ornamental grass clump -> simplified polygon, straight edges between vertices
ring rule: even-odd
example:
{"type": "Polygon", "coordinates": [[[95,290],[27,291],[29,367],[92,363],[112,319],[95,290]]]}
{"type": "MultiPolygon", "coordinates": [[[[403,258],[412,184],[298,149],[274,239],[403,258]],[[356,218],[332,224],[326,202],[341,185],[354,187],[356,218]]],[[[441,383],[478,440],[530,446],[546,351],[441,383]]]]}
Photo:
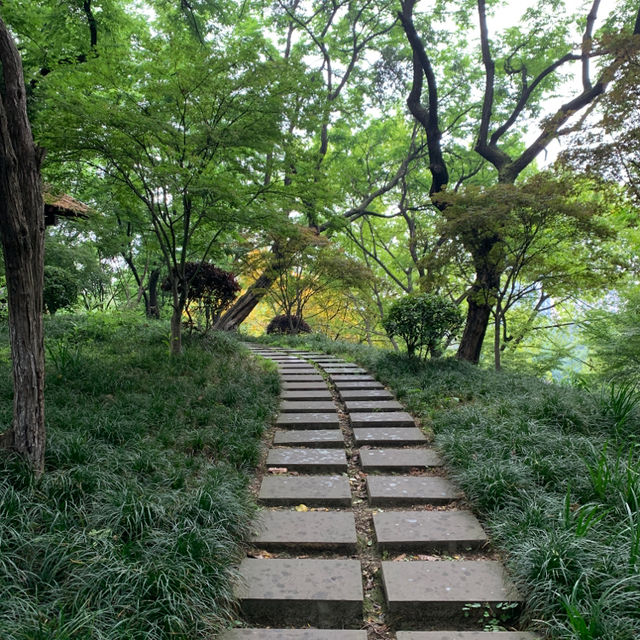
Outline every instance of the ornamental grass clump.
{"type": "MultiPolygon", "coordinates": [[[[15,640],[149,640],[215,637],[236,614],[231,580],[249,534],[254,505],[247,490],[248,477],[258,457],[260,437],[276,406],[278,375],[265,369],[228,336],[191,337],[180,359],[168,358],[166,326],[130,317],[65,316],[51,319],[47,330],[51,340],[81,343],[73,368],[62,360],[49,362],[46,396],[48,439],[44,474],[37,479],[18,457],[0,450],[0,637],[15,640]],[[193,434],[198,433],[204,445],[195,448],[193,434]]],[[[0,432],[11,418],[10,375],[0,376],[0,432]]]]}

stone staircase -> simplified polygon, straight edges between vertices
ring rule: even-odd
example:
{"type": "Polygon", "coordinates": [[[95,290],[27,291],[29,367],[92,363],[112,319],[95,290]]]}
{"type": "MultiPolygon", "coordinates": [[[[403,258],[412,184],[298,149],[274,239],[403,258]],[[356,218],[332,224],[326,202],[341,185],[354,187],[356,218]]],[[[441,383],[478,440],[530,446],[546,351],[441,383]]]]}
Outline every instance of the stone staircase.
{"type": "Polygon", "coordinates": [[[414,421],[389,392],[361,368],[329,355],[247,345],[254,353],[277,362],[282,382],[281,410],[276,422],[277,430],[266,460],[267,470],[259,490],[258,501],[265,507],[255,523],[254,552],[242,562],[236,591],[246,626],[226,632],[223,640],[534,640],[534,634],[516,631],[482,631],[481,620],[507,612],[512,618],[504,624],[513,628],[521,598],[489,548],[486,535],[474,515],[463,507],[460,491],[442,474],[440,459],[414,421]]]}

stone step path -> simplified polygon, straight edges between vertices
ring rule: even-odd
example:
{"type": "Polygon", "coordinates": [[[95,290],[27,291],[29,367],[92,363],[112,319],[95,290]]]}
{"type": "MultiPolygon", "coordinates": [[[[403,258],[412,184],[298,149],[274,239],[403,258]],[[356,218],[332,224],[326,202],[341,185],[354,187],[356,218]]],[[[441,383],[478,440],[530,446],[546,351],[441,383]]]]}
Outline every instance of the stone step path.
{"type": "Polygon", "coordinates": [[[253,543],[259,551],[241,563],[236,591],[243,619],[256,628],[236,629],[224,635],[222,640],[373,640],[382,637],[392,640],[535,640],[535,635],[518,631],[486,632],[465,617],[464,606],[477,603],[479,613],[499,603],[520,604],[520,597],[497,560],[477,559],[476,550],[486,550],[487,536],[473,514],[457,507],[462,494],[438,471],[442,462],[410,415],[384,386],[360,367],[331,356],[292,349],[274,349],[248,345],[252,352],[276,362],[281,379],[281,405],[272,446],[268,452],[257,501],[264,506],[255,522],[253,543]],[[375,564],[379,590],[371,582],[371,563],[375,564]],[[411,554],[429,554],[428,559],[410,558],[411,554]],[[457,553],[452,559],[437,554],[457,553]],[[372,597],[378,604],[371,610],[372,597]]]}

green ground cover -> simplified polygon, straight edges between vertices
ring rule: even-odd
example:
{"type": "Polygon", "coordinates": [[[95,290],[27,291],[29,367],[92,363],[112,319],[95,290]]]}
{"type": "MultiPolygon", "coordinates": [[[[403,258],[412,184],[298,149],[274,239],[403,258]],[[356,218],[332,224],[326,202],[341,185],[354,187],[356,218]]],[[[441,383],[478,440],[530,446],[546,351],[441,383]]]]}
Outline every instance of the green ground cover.
{"type": "Polygon", "coordinates": [[[265,338],[260,341],[308,347],[333,353],[358,362],[376,374],[432,432],[453,473],[504,555],[513,576],[528,599],[523,622],[555,638],[583,640],[634,640],[640,636],[640,417],[632,388],[593,385],[592,389],[559,386],[509,371],[488,371],[451,359],[424,362],[401,355],[312,335],[295,338],[265,338]]]}
{"type": "MultiPolygon", "coordinates": [[[[122,316],[92,315],[83,317],[67,315],[50,319],[47,326],[47,372],[46,407],[48,438],[45,474],[36,480],[17,457],[0,452],[0,637],[8,640],[135,639],[211,637],[233,617],[234,605],[230,585],[233,563],[241,557],[254,507],[246,487],[257,458],[260,437],[276,406],[278,382],[274,369],[249,357],[233,339],[223,335],[188,339],[184,356],[173,361],[168,357],[167,325],[122,316]]],[[[0,353],[0,432],[10,421],[12,394],[6,331],[0,353]]]]}

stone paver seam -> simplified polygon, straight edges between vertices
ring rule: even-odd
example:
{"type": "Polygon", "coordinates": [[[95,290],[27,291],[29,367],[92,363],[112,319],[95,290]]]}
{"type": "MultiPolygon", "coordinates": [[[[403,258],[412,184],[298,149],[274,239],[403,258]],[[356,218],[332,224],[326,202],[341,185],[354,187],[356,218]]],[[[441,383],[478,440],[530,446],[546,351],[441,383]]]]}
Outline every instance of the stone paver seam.
{"type": "MultiPolygon", "coordinates": [[[[357,550],[363,570],[363,586],[365,597],[363,620],[367,634],[368,640],[379,640],[382,631],[382,637],[392,639],[395,635],[385,622],[386,612],[386,602],[383,593],[381,566],[382,558],[375,543],[373,523],[373,512],[368,506],[365,486],[362,479],[364,475],[360,464],[358,444],[356,444],[347,409],[330,375],[322,371],[342,416],[341,425],[345,439],[348,463],[348,472],[352,493],[354,514],[359,525],[357,550]]],[[[325,365],[315,363],[321,371],[325,365]]]]}

